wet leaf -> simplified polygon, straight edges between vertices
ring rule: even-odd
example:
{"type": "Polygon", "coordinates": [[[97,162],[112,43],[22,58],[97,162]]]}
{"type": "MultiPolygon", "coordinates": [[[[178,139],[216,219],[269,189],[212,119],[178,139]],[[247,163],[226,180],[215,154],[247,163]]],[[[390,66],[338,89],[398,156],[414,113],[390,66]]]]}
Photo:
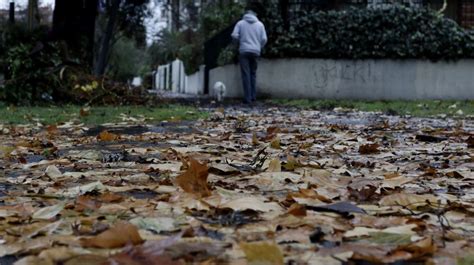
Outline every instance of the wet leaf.
{"type": "Polygon", "coordinates": [[[437,143],[447,140],[447,138],[443,137],[439,137],[428,135],[416,135],[416,140],[424,142],[437,143]]]}
{"type": "Polygon", "coordinates": [[[349,202],[338,202],[338,203],[316,206],[307,206],[308,211],[309,210],[318,211],[325,211],[334,212],[338,213],[343,214],[355,213],[366,214],[365,210],[349,202]]]}

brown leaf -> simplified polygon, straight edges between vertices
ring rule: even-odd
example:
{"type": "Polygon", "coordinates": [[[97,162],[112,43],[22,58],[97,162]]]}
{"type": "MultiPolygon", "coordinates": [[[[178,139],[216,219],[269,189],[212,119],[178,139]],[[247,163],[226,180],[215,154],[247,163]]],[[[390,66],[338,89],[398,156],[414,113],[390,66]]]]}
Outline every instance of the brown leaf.
{"type": "Polygon", "coordinates": [[[306,207],[303,205],[297,204],[299,203],[295,203],[289,208],[287,213],[292,215],[295,216],[299,217],[303,217],[307,215],[306,211],[306,207]]]}
{"type": "Polygon", "coordinates": [[[72,258],[60,264],[69,265],[86,265],[84,264],[91,265],[104,265],[104,264],[107,260],[107,258],[102,256],[90,254],[86,254],[88,255],[80,255],[72,258]]]}
{"type": "Polygon", "coordinates": [[[431,194],[423,194],[423,195],[403,193],[398,193],[389,195],[382,198],[379,203],[382,206],[402,206],[407,207],[411,209],[417,209],[418,207],[425,206],[430,204],[437,205],[437,201],[438,201],[437,197],[431,194]]]}
{"type": "Polygon", "coordinates": [[[50,134],[56,134],[58,133],[58,129],[56,125],[49,125],[46,129],[49,135],[50,134]]]}
{"type": "Polygon", "coordinates": [[[81,212],[85,210],[96,210],[100,208],[101,207],[101,203],[93,198],[89,196],[85,195],[78,196],[75,202],[76,203],[75,208],[76,211],[81,212]]]}
{"type": "Polygon", "coordinates": [[[83,247],[108,248],[117,248],[122,247],[128,244],[132,244],[134,245],[141,244],[143,241],[138,232],[138,229],[133,225],[127,222],[120,221],[111,228],[94,237],[90,238],[85,238],[81,239],[81,243],[83,247]]]}
{"type": "Polygon", "coordinates": [[[98,140],[103,141],[114,141],[120,138],[120,136],[116,134],[112,133],[109,132],[105,130],[106,131],[102,131],[97,137],[98,140]]]}
{"type": "Polygon", "coordinates": [[[190,157],[190,165],[188,169],[183,173],[176,178],[178,185],[186,192],[191,193],[197,195],[201,197],[206,197],[211,195],[211,192],[208,186],[207,180],[208,174],[208,166],[200,163],[196,160],[190,157]]]}
{"type": "Polygon", "coordinates": [[[474,148],[474,136],[470,136],[467,140],[468,148],[474,148]]]}
{"type": "Polygon", "coordinates": [[[130,253],[120,253],[113,256],[109,258],[105,264],[114,265],[140,265],[144,264],[151,265],[182,265],[183,263],[179,261],[174,261],[171,257],[167,255],[157,256],[155,255],[151,256],[146,253],[140,252],[138,249],[130,253]]]}
{"type": "Polygon", "coordinates": [[[81,108],[80,111],[80,116],[83,117],[90,115],[90,108],[81,108]]]}
{"type": "Polygon", "coordinates": [[[359,148],[359,153],[362,154],[374,154],[379,152],[378,147],[379,149],[379,145],[376,142],[375,144],[371,144],[361,145],[359,148]]]}
{"type": "Polygon", "coordinates": [[[123,197],[121,195],[114,193],[108,192],[101,194],[98,198],[98,200],[104,203],[115,203],[123,201],[123,197]]]}
{"type": "Polygon", "coordinates": [[[290,193],[286,196],[291,199],[298,198],[305,198],[316,199],[322,202],[329,203],[333,202],[332,201],[332,200],[324,196],[319,194],[313,189],[299,189],[299,191],[297,192],[290,193]]]}

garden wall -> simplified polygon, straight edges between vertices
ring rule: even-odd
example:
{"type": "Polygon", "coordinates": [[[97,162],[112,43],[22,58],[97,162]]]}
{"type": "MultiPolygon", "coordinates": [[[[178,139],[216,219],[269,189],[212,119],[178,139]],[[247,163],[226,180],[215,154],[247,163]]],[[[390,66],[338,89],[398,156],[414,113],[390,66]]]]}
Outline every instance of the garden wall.
{"type": "MultiPolygon", "coordinates": [[[[313,59],[279,59],[269,60],[261,59],[257,73],[257,89],[260,96],[279,98],[346,99],[366,99],[370,100],[397,99],[413,100],[418,99],[474,99],[474,60],[470,59],[453,62],[440,61],[436,62],[421,60],[388,60],[384,59],[370,60],[335,60],[313,59]]],[[[213,92],[212,88],[215,82],[220,81],[225,82],[227,89],[226,97],[242,97],[242,87],[240,79],[240,71],[238,65],[228,65],[211,70],[210,74],[209,91],[213,92]]]]}

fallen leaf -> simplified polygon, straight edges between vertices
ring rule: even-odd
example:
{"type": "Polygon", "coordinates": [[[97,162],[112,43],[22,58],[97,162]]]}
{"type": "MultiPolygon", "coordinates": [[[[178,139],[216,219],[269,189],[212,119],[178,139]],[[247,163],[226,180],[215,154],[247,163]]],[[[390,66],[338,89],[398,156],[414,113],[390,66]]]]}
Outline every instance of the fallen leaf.
{"type": "Polygon", "coordinates": [[[73,187],[68,189],[64,191],[63,195],[67,197],[74,197],[88,192],[105,190],[105,186],[99,181],[98,181],[79,186],[73,187]]]}
{"type": "Polygon", "coordinates": [[[295,216],[299,217],[303,217],[307,215],[306,211],[306,207],[303,205],[297,204],[299,203],[295,203],[291,205],[287,212],[287,213],[292,215],[295,216]]]}
{"type": "Polygon", "coordinates": [[[244,251],[247,261],[249,265],[284,265],[284,258],[282,253],[279,247],[275,243],[263,242],[258,242],[256,243],[240,243],[240,248],[244,251]]]}
{"type": "Polygon", "coordinates": [[[100,208],[101,206],[101,202],[90,196],[82,195],[81,195],[80,197],[79,195],[75,201],[75,210],[79,212],[81,212],[85,210],[96,210],[100,208]]]}
{"type": "Polygon", "coordinates": [[[276,149],[281,149],[280,139],[279,137],[275,137],[271,142],[270,144],[271,148],[276,149]]]}
{"type": "Polygon", "coordinates": [[[100,195],[99,195],[98,199],[100,202],[107,203],[115,203],[123,201],[124,198],[120,195],[115,193],[107,192],[100,195]]]}
{"type": "Polygon", "coordinates": [[[470,136],[467,140],[468,148],[474,148],[474,136],[470,136]]]}
{"type": "Polygon", "coordinates": [[[86,254],[88,255],[80,255],[72,258],[62,263],[62,264],[67,265],[86,265],[84,264],[91,265],[102,265],[106,264],[107,260],[107,258],[103,256],[91,254],[86,254]]]}
{"type": "Polygon", "coordinates": [[[143,241],[138,232],[137,228],[133,225],[126,222],[120,221],[113,226],[109,229],[94,237],[90,238],[81,238],[81,244],[83,247],[104,248],[117,248],[122,247],[128,244],[132,244],[134,245],[141,244],[143,241]]]}
{"type": "Polygon", "coordinates": [[[277,158],[276,158],[272,160],[269,165],[268,170],[270,172],[281,172],[281,163],[279,159],[277,158]]]}
{"type": "Polygon", "coordinates": [[[349,202],[338,202],[338,203],[316,206],[307,206],[308,211],[309,210],[318,211],[325,211],[334,212],[338,213],[343,214],[355,213],[366,214],[365,210],[349,202]]]}
{"type": "Polygon", "coordinates": [[[200,197],[206,197],[211,195],[211,192],[208,186],[207,180],[208,174],[208,169],[207,165],[199,163],[196,159],[190,158],[190,165],[188,169],[183,173],[176,178],[178,185],[186,192],[194,194],[200,197]]]}
{"type": "Polygon", "coordinates": [[[54,165],[50,165],[46,168],[45,173],[45,175],[53,179],[56,179],[62,177],[62,172],[54,165]]]}
{"type": "Polygon", "coordinates": [[[48,125],[46,129],[49,134],[56,134],[58,133],[58,129],[57,125],[48,125]]]}
{"type": "Polygon", "coordinates": [[[443,137],[439,137],[428,135],[416,135],[416,137],[415,139],[419,141],[433,143],[438,143],[447,140],[447,138],[443,137]]]}
{"type": "Polygon", "coordinates": [[[438,200],[436,196],[429,194],[423,194],[423,195],[403,193],[398,193],[389,195],[382,198],[379,202],[379,206],[401,206],[416,210],[419,207],[428,205],[432,204],[433,205],[437,205],[438,200]]]}
{"type": "Polygon", "coordinates": [[[45,220],[49,220],[53,218],[57,215],[64,209],[65,205],[65,203],[61,203],[47,207],[42,208],[33,213],[32,218],[34,219],[45,220]]]}
{"type": "Polygon", "coordinates": [[[401,234],[408,235],[412,236],[416,234],[413,230],[413,229],[417,228],[417,225],[413,224],[409,224],[411,225],[406,225],[391,227],[384,229],[377,229],[365,227],[356,227],[352,230],[347,231],[344,233],[344,237],[348,238],[350,237],[354,237],[369,236],[372,234],[380,233],[391,234],[401,234]]]}
{"type": "Polygon", "coordinates": [[[379,146],[376,142],[375,144],[369,144],[361,145],[359,148],[359,153],[362,154],[375,154],[379,152],[379,146]]]}
{"type": "Polygon", "coordinates": [[[106,131],[102,131],[97,137],[98,140],[103,141],[114,141],[119,139],[120,137],[119,135],[112,133],[109,132],[105,130],[106,131]]]}
{"type": "Polygon", "coordinates": [[[80,111],[80,115],[81,117],[85,117],[89,115],[90,115],[90,108],[88,107],[86,108],[81,108],[80,111]]]}
{"type": "Polygon", "coordinates": [[[257,134],[254,132],[253,131],[252,138],[252,145],[254,145],[254,146],[259,144],[259,139],[258,141],[257,134]]]}
{"type": "Polygon", "coordinates": [[[235,210],[233,211],[238,211],[251,210],[264,212],[277,211],[277,212],[282,211],[282,207],[278,204],[274,202],[264,203],[264,198],[258,197],[248,196],[242,198],[236,199],[219,206],[219,208],[229,208],[235,210]]]}
{"type": "Polygon", "coordinates": [[[177,229],[174,224],[175,223],[175,219],[168,217],[162,217],[150,218],[152,217],[145,218],[139,217],[130,220],[130,223],[136,226],[140,229],[148,230],[152,231],[156,233],[159,233],[163,231],[172,231],[177,230],[177,229]]]}

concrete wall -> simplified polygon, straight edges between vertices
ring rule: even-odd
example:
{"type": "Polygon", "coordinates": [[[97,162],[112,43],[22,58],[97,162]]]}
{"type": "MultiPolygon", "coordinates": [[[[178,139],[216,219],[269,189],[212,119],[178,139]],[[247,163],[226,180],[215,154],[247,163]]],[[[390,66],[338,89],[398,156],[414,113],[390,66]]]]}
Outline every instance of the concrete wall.
{"type": "Polygon", "coordinates": [[[185,93],[187,94],[200,95],[204,93],[204,76],[205,70],[204,66],[201,66],[199,71],[191,75],[187,76],[186,77],[185,81],[186,81],[185,89],[185,93]]]}
{"type": "Polygon", "coordinates": [[[179,60],[176,60],[171,63],[164,65],[159,66],[155,72],[153,80],[154,81],[153,88],[156,90],[170,90],[174,93],[178,93],[196,95],[202,95],[204,92],[204,82],[205,66],[200,66],[199,71],[191,75],[186,75],[183,62],[179,60]]]}
{"type": "MultiPolygon", "coordinates": [[[[279,59],[277,60],[260,60],[257,75],[257,91],[260,96],[279,98],[316,98],[339,99],[407,99],[474,99],[474,60],[462,60],[455,62],[434,62],[419,60],[334,60],[312,59],[279,59]]],[[[242,88],[240,78],[240,71],[238,65],[228,65],[210,71],[210,91],[217,80],[225,83],[227,88],[226,97],[242,97],[242,88]]]]}

